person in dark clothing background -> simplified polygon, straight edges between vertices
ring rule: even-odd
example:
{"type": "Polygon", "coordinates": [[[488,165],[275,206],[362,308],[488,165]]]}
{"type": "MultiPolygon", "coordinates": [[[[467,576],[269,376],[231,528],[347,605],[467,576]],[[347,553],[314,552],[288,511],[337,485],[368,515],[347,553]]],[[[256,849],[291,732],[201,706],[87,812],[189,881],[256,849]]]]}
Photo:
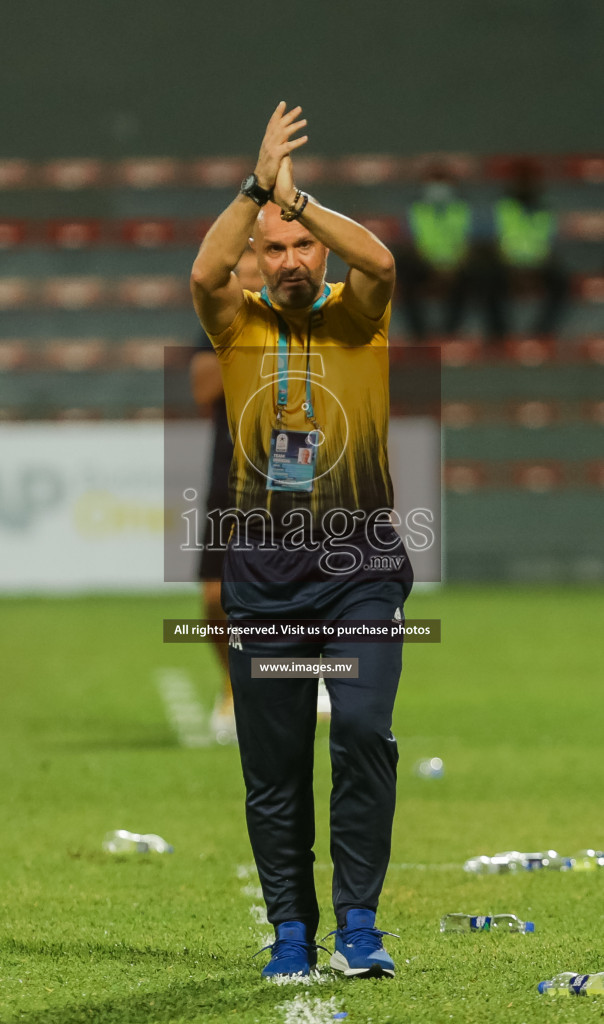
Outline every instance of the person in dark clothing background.
{"type": "Polygon", "coordinates": [[[474,287],[473,270],[473,250],[474,216],[470,204],[459,196],[453,172],[445,162],[439,161],[428,165],[423,176],[422,195],[409,207],[404,226],[405,241],[396,249],[397,277],[402,298],[402,304],[411,334],[418,341],[424,341],[429,334],[451,336],[460,329],[474,287]],[[429,324],[429,300],[434,300],[440,305],[442,312],[438,323],[429,324]]]}
{"type": "Polygon", "coordinates": [[[490,258],[485,265],[484,292],[487,336],[491,341],[498,342],[513,332],[512,317],[512,295],[538,292],[538,305],[533,323],[529,327],[529,332],[539,337],[552,335],[559,326],[569,289],[568,276],[561,264],[556,248],[558,232],[557,216],[545,203],[540,167],[534,160],[522,159],[514,163],[508,191],[493,205],[490,258]]]}
{"type": "MultiPolygon", "coordinates": [[[[211,410],[213,430],[212,447],[206,510],[229,508],[228,478],[233,452],[233,445],[229,430],[220,365],[210,339],[201,330],[196,351],[191,362],[191,387],[194,399],[202,411],[211,410]]],[[[213,646],[221,667],[221,686],[210,720],[211,729],[217,742],[223,744],[236,742],[236,730],[228,660],[228,648],[216,637],[213,646]]],[[[209,521],[207,521],[199,567],[199,578],[202,584],[203,612],[208,619],[227,621],[220,599],[220,592],[224,554],[223,550],[210,550],[208,546],[209,521]]],[[[259,273],[255,254],[248,249],[241,257],[236,270],[242,288],[259,292],[263,283],[259,273]]]]}

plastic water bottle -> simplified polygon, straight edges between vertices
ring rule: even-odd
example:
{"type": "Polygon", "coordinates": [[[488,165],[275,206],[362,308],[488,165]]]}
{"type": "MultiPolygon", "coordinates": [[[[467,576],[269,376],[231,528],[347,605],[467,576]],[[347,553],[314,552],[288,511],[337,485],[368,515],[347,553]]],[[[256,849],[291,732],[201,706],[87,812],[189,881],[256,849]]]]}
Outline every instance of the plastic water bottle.
{"type": "Polygon", "coordinates": [[[105,851],[111,853],[147,853],[151,852],[164,853],[173,853],[175,849],[157,834],[137,834],[123,829],[108,832],[105,836],[102,846],[105,851]]]}
{"type": "Polygon", "coordinates": [[[471,858],[464,863],[464,870],[469,873],[476,874],[495,874],[512,873],[524,868],[524,855],[517,851],[509,851],[496,854],[491,857],[483,855],[471,858]]]}
{"type": "Polygon", "coordinates": [[[520,870],[525,867],[525,855],[517,851],[508,851],[494,854],[491,858],[491,864],[495,873],[512,873],[520,870]]]}
{"type": "Polygon", "coordinates": [[[474,916],[461,913],[446,914],[440,921],[440,931],[447,933],[468,933],[478,931],[493,931],[527,933],[534,932],[534,923],[529,921],[524,922],[512,914],[486,915],[478,915],[474,916]]]}
{"type": "Polygon", "coordinates": [[[585,849],[575,853],[571,859],[573,863],[573,870],[580,871],[592,871],[604,866],[604,852],[591,849],[585,849]]]}
{"type": "Polygon", "coordinates": [[[468,859],[464,864],[464,871],[474,874],[489,874],[490,873],[491,858],[485,854],[468,859]]]}
{"type": "Polygon", "coordinates": [[[439,757],[420,759],[414,766],[414,773],[418,778],[431,779],[442,778],[444,774],[444,765],[443,760],[439,757]]]}
{"type": "Polygon", "coordinates": [[[461,913],[451,913],[443,916],[440,923],[440,929],[441,933],[467,933],[484,930],[486,922],[490,922],[491,918],[488,916],[474,916],[461,913]]]}
{"type": "MultiPolygon", "coordinates": [[[[544,869],[562,871],[570,870],[576,867],[575,859],[560,855],[554,850],[532,853],[522,853],[518,851],[509,851],[496,854],[490,857],[484,855],[467,860],[464,865],[464,870],[470,873],[479,874],[494,874],[509,873],[521,870],[527,870],[534,871],[544,869]]],[[[582,851],[586,854],[593,853],[593,851],[582,851]]],[[[604,867],[604,858],[601,863],[604,867]]],[[[599,854],[593,854],[597,858],[599,854]]]]}
{"type": "Polygon", "coordinates": [[[576,974],[572,972],[563,972],[551,979],[540,982],[538,986],[539,993],[554,996],[585,995],[604,995],[604,972],[593,974],[576,974]]]}
{"type": "Polygon", "coordinates": [[[574,868],[573,858],[560,855],[554,850],[543,851],[545,852],[533,853],[528,853],[524,854],[525,866],[527,870],[540,870],[542,869],[564,871],[574,868]]]}
{"type": "Polygon", "coordinates": [[[492,916],[490,931],[522,933],[530,933],[534,932],[535,928],[534,922],[528,921],[525,922],[521,920],[514,914],[500,914],[492,916]]]}

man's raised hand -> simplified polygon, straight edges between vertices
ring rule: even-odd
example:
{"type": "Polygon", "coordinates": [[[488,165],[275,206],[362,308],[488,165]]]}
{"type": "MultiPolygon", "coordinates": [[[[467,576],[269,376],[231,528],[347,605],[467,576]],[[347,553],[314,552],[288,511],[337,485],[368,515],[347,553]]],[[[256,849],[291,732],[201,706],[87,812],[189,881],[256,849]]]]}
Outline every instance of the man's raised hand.
{"type": "Polygon", "coordinates": [[[282,159],[293,151],[306,143],[308,136],[302,136],[296,139],[290,137],[307,125],[306,119],[297,120],[302,110],[300,106],[295,107],[287,111],[285,102],[281,100],[269,121],[261,146],[255,171],[260,187],[269,190],[273,189],[282,159]]]}
{"type": "Polygon", "coordinates": [[[288,154],[282,160],[279,166],[273,190],[273,198],[275,203],[285,210],[291,206],[296,196],[296,188],[293,175],[293,166],[291,158],[288,154]]]}

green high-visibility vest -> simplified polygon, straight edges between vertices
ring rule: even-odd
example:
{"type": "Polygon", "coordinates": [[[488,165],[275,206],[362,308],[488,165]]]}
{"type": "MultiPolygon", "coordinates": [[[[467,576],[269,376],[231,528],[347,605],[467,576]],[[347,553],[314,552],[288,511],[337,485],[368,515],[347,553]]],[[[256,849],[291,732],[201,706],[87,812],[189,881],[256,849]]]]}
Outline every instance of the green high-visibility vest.
{"type": "Polygon", "coordinates": [[[550,253],[556,224],[554,215],[546,210],[529,210],[518,200],[508,197],[499,200],[495,205],[495,220],[498,242],[501,254],[509,263],[520,266],[529,267],[538,265],[546,260],[550,253]]]}
{"type": "Polygon", "coordinates": [[[409,216],[412,233],[416,247],[421,255],[429,262],[444,269],[457,265],[465,256],[467,252],[472,217],[470,206],[463,201],[457,200],[441,206],[421,201],[413,204],[410,209],[409,216]]]}

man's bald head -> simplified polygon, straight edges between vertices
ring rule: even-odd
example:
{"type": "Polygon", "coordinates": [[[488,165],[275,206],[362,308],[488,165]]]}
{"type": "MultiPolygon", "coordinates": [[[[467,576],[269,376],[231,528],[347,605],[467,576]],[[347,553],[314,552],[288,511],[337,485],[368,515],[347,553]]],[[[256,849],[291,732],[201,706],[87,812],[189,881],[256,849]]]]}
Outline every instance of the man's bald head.
{"type": "Polygon", "coordinates": [[[301,223],[295,220],[289,222],[282,220],[279,206],[268,202],[259,212],[250,242],[252,248],[256,254],[260,271],[265,281],[271,299],[285,308],[304,308],[310,306],[322,291],[325,277],[328,251],[301,223]]]}
{"type": "Polygon", "coordinates": [[[255,242],[265,236],[267,232],[278,232],[281,227],[287,226],[287,223],[281,219],[281,210],[279,206],[272,202],[267,202],[259,211],[254,227],[251,238],[255,242]]]}

